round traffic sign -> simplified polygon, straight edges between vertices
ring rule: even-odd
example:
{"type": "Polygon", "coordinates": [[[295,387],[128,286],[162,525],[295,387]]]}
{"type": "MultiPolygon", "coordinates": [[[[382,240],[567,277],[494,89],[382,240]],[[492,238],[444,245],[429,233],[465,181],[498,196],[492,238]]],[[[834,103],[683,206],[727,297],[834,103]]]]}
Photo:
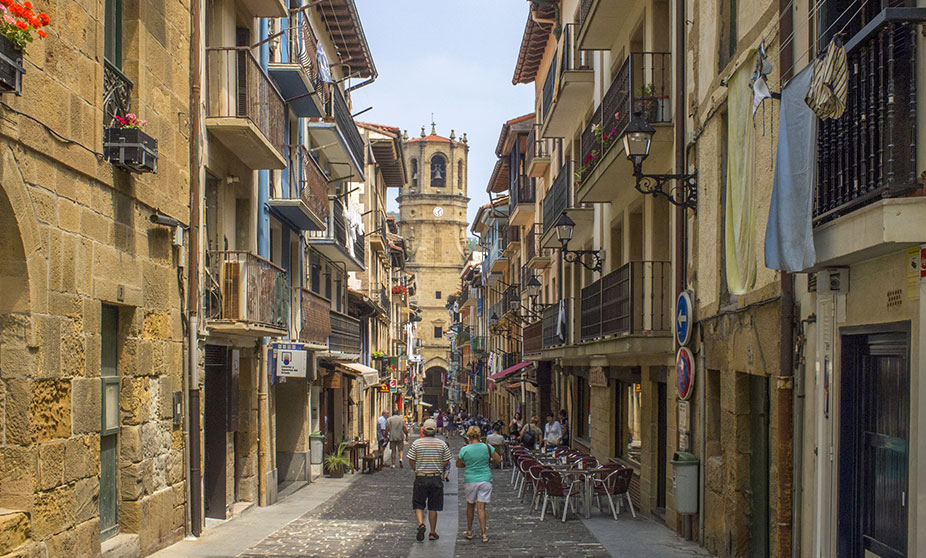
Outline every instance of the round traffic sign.
{"type": "Polygon", "coordinates": [[[678,344],[683,346],[688,344],[691,336],[692,326],[692,300],[688,291],[681,291],[677,300],[675,312],[675,327],[676,337],[678,344]]]}
{"type": "Polygon", "coordinates": [[[692,393],[694,388],[695,374],[695,366],[694,357],[691,351],[686,347],[681,347],[678,352],[676,363],[676,373],[678,397],[682,400],[688,400],[692,393]]]}

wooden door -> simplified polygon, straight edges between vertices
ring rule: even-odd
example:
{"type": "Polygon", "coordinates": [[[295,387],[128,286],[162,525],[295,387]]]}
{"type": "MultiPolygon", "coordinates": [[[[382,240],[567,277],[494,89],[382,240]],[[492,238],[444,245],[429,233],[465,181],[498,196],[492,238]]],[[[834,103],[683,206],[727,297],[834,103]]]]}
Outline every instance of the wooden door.
{"type": "Polygon", "coordinates": [[[204,499],[205,516],[210,518],[225,519],[227,502],[226,492],[227,482],[227,444],[226,427],[228,420],[228,351],[226,347],[211,345],[206,345],[205,374],[204,433],[204,499]]]}

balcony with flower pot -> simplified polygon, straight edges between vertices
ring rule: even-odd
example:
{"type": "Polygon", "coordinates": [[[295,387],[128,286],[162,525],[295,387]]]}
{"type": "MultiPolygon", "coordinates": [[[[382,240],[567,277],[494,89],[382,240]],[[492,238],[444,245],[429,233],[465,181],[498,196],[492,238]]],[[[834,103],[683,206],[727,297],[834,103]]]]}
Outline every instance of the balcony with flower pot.
{"type": "Polygon", "coordinates": [[[26,71],[23,64],[23,57],[26,46],[34,40],[33,34],[44,39],[47,35],[42,28],[50,24],[51,18],[44,12],[35,13],[33,7],[30,2],[5,2],[0,5],[3,16],[0,20],[0,93],[13,93],[20,96],[22,89],[22,78],[26,71]]]}
{"type": "Polygon", "coordinates": [[[633,163],[626,157],[620,140],[635,113],[654,128],[650,158],[656,160],[664,168],[672,168],[673,143],[671,94],[672,88],[672,75],[671,54],[660,52],[633,52],[625,59],[599,105],[588,122],[581,136],[581,158],[576,173],[578,185],[576,199],[583,203],[611,203],[623,196],[636,196],[633,163]]]}
{"type": "Polygon", "coordinates": [[[158,158],[158,141],[144,132],[143,127],[147,125],[147,121],[140,119],[133,113],[126,113],[124,117],[117,114],[114,115],[112,125],[104,129],[104,156],[116,167],[128,173],[156,173],[158,158]]]}
{"type": "Polygon", "coordinates": [[[251,169],[285,169],[287,164],[283,151],[285,121],[284,117],[285,107],[283,98],[274,84],[262,68],[248,47],[208,47],[206,51],[207,86],[206,91],[206,127],[209,134],[219,141],[235,156],[251,169]]]}

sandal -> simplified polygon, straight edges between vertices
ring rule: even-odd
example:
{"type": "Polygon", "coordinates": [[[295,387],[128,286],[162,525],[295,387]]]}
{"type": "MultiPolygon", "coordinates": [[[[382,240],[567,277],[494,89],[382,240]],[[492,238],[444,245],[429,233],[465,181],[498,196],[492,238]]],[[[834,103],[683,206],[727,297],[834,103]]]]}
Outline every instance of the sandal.
{"type": "Polygon", "coordinates": [[[482,533],[482,542],[486,543],[487,541],[488,543],[488,537],[486,533],[482,533]]]}
{"type": "Polygon", "coordinates": [[[467,540],[471,540],[473,538],[473,534],[472,531],[464,531],[463,535],[467,540]]]}
{"type": "Polygon", "coordinates": [[[428,537],[430,541],[431,540],[435,540],[439,539],[439,535],[437,533],[433,532],[431,532],[428,537]]]}
{"type": "Polygon", "coordinates": [[[416,540],[419,542],[423,541],[425,536],[426,528],[424,524],[419,524],[417,529],[416,540]]]}

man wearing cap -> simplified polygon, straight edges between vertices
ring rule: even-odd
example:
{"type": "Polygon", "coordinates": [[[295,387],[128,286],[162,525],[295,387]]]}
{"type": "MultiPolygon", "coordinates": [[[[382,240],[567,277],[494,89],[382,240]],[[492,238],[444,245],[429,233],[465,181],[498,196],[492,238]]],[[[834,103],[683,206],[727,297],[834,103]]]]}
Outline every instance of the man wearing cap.
{"type": "Polygon", "coordinates": [[[437,513],[443,509],[443,487],[442,474],[444,469],[453,457],[448,446],[443,440],[436,439],[437,425],[435,420],[429,419],[424,422],[423,429],[424,437],[416,439],[411,445],[406,454],[412,469],[415,473],[412,502],[418,526],[416,538],[419,542],[423,540],[426,528],[424,522],[424,511],[427,507],[430,526],[429,540],[435,540],[439,538],[436,531],[437,513]]]}

